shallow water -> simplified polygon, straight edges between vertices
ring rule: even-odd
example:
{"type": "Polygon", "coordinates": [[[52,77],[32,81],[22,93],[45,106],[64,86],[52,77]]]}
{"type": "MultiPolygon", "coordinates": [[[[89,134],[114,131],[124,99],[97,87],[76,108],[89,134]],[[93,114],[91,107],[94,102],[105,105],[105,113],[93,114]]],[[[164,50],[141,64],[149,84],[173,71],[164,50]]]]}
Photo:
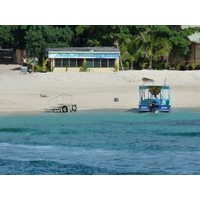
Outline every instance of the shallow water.
{"type": "Polygon", "coordinates": [[[200,116],[200,111],[194,109],[192,110],[174,110],[169,113],[159,113],[155,114],[149,113],[139,113],[132,111],[121,110],[113,111],[104,110],[100,111],[86,111],[74,113],[56,114],[51,114],[47,113],[34,115],[20,115],[0,116],[0,174],[43,174],[53,175],[64,174],[80,175],[93,174],[118,175],[122,174],[129,175],[145,175],[196,174],[200,174],[200,116]]]}

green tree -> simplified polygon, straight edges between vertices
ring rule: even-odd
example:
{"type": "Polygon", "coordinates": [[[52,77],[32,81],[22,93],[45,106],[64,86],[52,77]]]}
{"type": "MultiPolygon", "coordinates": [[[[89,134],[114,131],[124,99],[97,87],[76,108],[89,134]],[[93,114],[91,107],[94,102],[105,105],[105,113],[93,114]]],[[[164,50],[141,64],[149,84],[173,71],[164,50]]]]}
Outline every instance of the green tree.
{"type": "Polygon", "coordinates": [[[12,26],[12,35],[14,39],[13,38],[13,42],[12,45],[14,49],[25,49],[26,47],[26,41],[25,39],[26,31],[28,31],[31,26],[29,25],[18,25],[16,26],[12,26]]]}
{"type": "Polygon", "coordinates": [[[4,47],[11,47],[15,49],[25,49],[25,38],[24,40],[25,33],[30,26],[24,25],[1,25],[0,28],[0,40],[4,45],[4,47]]]}
{"type": "Polygon", "coordinates": [[[121,48],[121,58],[123,62],[128,61],[130,62],[131,68],[132,70],[133,68],[134,62],[138,60],[137,59],[140,57],[139,44],[139,40],[137,40],[137,37],[133,37],[132,39],[128,38],[126,39],[124,44],[121,48]]]}
{"type": "Polygon", "coordinates": [[[120,45],[123,43],[126,38],[131,38],[134,33],[135,35],[138,31],[135,26],[131,25],[80,25],[75,28],[76,32],[76,35],[79,39],[79,43],[77,43],[81,46],[113,46],[114,42],[116,42],[116,40],[119,44],[120,45]]]}
{"type": "MultiPolygon", "coordinates": [[[[39,26],[29,25],[0,25],[0,43],[3,43],[3,47],[9,47],[29,50],[33,55],[42,57],[44,53],[45,48],[52,47],[79,46],[113,46],[116,42],[118,45],[118,47],[121,51],[121,56],[125,52],[126,57],[129,55],[134,57],[131,62],[131,58],[127,58],[131,64],[137,60],[138,64],[142,58],[136,59],[136,54],[132,52],[131,47],[124,47],[127,37],[132,41],[136,34],[141,36],[140,32],[141,33],[145,33],[148,28],[152,31],[147,35],[154,35],[156,39],[156,37],[162,38],[171,42],[172,48],[170,55],[171,62],[175,62],[178,61],[178,58],[185,58],[185,60],[189,60],[189,57],[191,53],[191,45],[189,40],[187,36],[200,31],[200,27],[194,27],[186,29],[182,29],[180,25],[109,25],[76,25],[72,26],[60,25],[39,26]]],[[[142,55],[145,55],[150,59],[150,52],[148,57],[145,48],[151,43],[153,44],[153,40],[150,42],[141,42],[141,47],[136,50],[146,52],[142,55]]],[[[154,53],[159,51],[158,45],[154,50],[157,49],[153,54],[154,59],[160,57],[154,53]]]]}
{"type": "Polygon", "coordinates": [[[172,50],[170,54],[172,56],[170,56],[173,62],[178,62],[178,58],[184,58],[187,60],[189,60],[191,52],[191,46],[190,42],[188,38],[188,36],[193,34],[197,32],[200,32],[200,27],[190,27],[186,29],[182,29],[181,26],[173,26],[171,25],[169,26],[171,31],[168,38],[172,42],[173,46],[172,50]]]}
{"type": "Polygon", "coordinates": [[[47,25],[32,25],[26,32],[25,38],[26,44],[26,50],[30,50],[31,54],[38,57],[40,64],[44,59],[45,53],[45,49],[48,48],[65,47],[70,46],[71,42],[73,38],[73,33],[69,27],[67,26],[62,27],[47,25]]]}
{"type": "Polygon", "coordinates": [[[180,58],[184,58],[187,60],[189,60],[191,53],[191,46],[188,36],[197,32],[200,32],[200,27],[190,27],[186,29],[182,29],[180,25],[136,25],[136,27],[139,31],[140,32],[144,32],[148,29],[149,29],[155,34],[160,37],[163,37],[169,40],[172,44],[172,50],[171,50],[169,58],[170,58],[170,62],[178,62],[179,57],[180,58]]]}
{"type": "Polygon", "coordinates": [[[0,40],[1,44],[3,44],[7,45],[13,43],[14,38],[13,37],[11,29],[12,29],[12,26],[8,25],[1,25],[0,28],[0,40]]]}
{"type": "Polygon", "coordinates": [[[171,43],[167,38],[161,37],[154,33],[149,29],[144,32],[140,32],[135,41],[140,41],[141,45],[139,49],[138,50],[144,57],[148,58],[149,62],[149,69],[153,69],[152,68],[153,59],[157,59],[162,56],[168,56],[172,48],[172,44],[171,43]]]}

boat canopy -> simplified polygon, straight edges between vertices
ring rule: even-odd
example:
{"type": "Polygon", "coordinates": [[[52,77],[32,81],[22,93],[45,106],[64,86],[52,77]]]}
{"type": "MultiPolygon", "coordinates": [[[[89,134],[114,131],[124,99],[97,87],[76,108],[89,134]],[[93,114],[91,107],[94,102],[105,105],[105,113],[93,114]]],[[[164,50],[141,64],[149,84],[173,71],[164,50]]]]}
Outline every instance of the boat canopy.
{"type": "Polygon", "coordinates": [[[171,90],[170,86],[162,85],[142,85],[144,86],[139,86],[139,100],[138,104],[140,109],[140,111],[150,111],[151,109],[151,105],[153,102],[157,102],[158,105],[157,110],[162,111],[169,111],[172,103],[171,100],[171,96],[170,94],[171,90]]]}
{"type": "Polygon", "coordinates": [[[170,89],[170,86],[160,85],[146,85],[142,86],[139,86],[139,89],[149,89],[153,87],[160,87],[162,89],[170,89]]]}

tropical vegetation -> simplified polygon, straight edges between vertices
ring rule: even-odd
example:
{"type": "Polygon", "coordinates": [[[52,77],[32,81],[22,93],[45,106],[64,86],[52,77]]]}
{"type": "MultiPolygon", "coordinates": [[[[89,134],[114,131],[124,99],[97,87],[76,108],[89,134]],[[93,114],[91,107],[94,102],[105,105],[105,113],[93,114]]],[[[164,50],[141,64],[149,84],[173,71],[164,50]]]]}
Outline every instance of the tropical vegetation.
{"type": "Polygon", "coordinates": [[[179,25],[106,25],[76,25],[72,26],[62,25],[0,25],[0,43],[4,48],[23,49],[27,50],[30,56],[39,58],[39,64],[43,69],[45,68],[44,63],[46,64],[45,49],[49,48],[77,46],[81,47],[86,46],[111,46],[115,45],[120,51],[120,64],[119,69],[146,69],[144,68],[153,69],[180,69],[184,67],[184,69],[195,69],[195,63],[188,64],[180,63],[180,59],[187,61],[190,59],[191,49],[191,43],[186,37],[196,32],[200,32],[200,27],[195,27],[186,29],[182,29],[179,25]]]}

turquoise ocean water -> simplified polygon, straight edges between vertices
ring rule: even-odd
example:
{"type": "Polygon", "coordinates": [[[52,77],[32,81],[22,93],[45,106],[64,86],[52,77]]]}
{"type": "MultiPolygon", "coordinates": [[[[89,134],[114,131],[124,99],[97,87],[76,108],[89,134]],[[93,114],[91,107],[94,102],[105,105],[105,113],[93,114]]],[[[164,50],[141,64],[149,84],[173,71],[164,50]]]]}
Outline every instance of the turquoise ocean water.
{"type": "Polygon", "coordinates": [[[27,175],[89,175],[186,175],[200,175],[200,110],[187,110],[173,110],[169,113],[139,113],[132,110],[104,110],[84,111],[73,113],[57,114],[52,114],[46,113],[30,115],[0,115],[0,175],[27,175]]]}

